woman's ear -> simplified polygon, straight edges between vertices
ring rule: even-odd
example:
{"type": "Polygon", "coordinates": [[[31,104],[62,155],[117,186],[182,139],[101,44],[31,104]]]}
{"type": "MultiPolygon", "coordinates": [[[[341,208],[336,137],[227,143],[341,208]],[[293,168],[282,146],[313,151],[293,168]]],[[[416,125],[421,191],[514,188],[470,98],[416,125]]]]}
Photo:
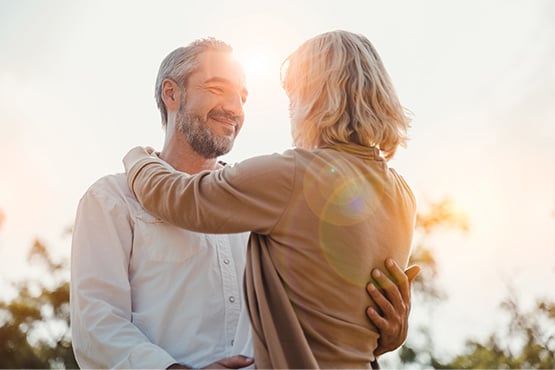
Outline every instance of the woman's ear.
{"type": "Polygon", "coordinates": [[[162,100],[164,103],[168,112],[172,111],[175,112],[179,109],[181,100],[181,89],[178,84],[174,81],[169,79],[165,79],[162,83],[161,96],[162,100]]]}

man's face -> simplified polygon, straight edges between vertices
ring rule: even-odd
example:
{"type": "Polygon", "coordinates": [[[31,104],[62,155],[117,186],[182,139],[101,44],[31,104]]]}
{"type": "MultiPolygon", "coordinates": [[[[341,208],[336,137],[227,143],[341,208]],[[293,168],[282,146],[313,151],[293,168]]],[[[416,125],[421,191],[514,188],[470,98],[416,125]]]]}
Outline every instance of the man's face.
{"type": "Polygon", "coordinates": [[[185,87],[182,101],[176,116],[176,126],[185,136],[193,149],[205,158],[215,158],[227,153],[232,149],[233,143],[243,124],[244,118],[243,106],[247,97],[244,72],[239,64],[229,53],[214,51],[206,51],[198,57],[199,65],[196,71],[190,75],[185,87]]]}

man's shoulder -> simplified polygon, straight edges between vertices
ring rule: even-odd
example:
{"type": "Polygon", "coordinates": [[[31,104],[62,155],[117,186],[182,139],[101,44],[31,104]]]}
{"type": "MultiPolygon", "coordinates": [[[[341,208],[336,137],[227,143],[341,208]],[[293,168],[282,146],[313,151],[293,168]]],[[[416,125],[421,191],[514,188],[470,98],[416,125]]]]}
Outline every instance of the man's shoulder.
{"type": "Polygon", "coordinates": [[[89,197],[107,198],[115,201],[119,200],[127,202],[129,200],[135,200],[128,186],[125,173],[117,173],[103,176],[97,180],[88,188],[82,198],[89,197]]]}
{"type": "Polygon", "coordinates": [[[127,179],[125,173],[118,173],[114,174],[109,174],[101,177],[94,182],[87,190],[87,192],[118,192],[124,190],[129,190],[127,183],[127,179]]]}

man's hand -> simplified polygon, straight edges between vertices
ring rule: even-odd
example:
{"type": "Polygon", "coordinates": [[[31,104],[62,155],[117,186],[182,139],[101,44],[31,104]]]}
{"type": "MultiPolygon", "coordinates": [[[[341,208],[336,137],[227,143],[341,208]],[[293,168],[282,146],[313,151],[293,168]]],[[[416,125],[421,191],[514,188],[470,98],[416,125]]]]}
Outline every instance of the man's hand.
{"type": "Polygon", "coordinates": [[[255,359],[240,355],[236,355],[231,357],[225,358],[209,365],[202,369],[237,369],[249,366],[254,363],[254,360],[255,359]]]}
{"type": "Polygon", "coordinates": [[[408,318],[411,306],[411,285],[413,280],[420,272],[420,267],[416,265],[409,267],[404,273],[393,259],[389,258],[385,260],[385,265],[388,271],[387,275],[377,268],[371,271],[374,282],[370,282],[367,286],[368,293],[376,305],[379,311],[371,307],[367,308],[367,315],[372,323],[377,327],[380,332],[380,337],[378,341],[378,347],[373,354],[376,356],[394,350],[404,343],[407,337],[408,331],[408,318]]]}
{"type": "MultiPolygon", "coordinates": [[[[254,360],[255,359],[240,355],[237,355],[219,360],[204,367],[201,369],[237,369],[249,366],[254,363],[254,360]]],[[[175,363],[166,369],[191,369],[191,368],[181,364],[175,363]]]]}

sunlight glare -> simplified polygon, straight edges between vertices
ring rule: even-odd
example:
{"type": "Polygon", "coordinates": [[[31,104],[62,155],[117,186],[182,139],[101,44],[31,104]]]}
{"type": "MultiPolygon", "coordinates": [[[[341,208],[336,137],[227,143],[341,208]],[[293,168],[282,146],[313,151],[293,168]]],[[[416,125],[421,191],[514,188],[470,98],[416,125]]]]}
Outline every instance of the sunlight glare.
{"type": "Polygon", "coordinates": [[[280,64],[280,60],[275,52],[266,48],[258,48],[255,50],[248,50],[236,51],[237,58],[244,67],[247,80],[251,83],[257,83],[261,81],[265,81],[277,78],[280,64]]]}

